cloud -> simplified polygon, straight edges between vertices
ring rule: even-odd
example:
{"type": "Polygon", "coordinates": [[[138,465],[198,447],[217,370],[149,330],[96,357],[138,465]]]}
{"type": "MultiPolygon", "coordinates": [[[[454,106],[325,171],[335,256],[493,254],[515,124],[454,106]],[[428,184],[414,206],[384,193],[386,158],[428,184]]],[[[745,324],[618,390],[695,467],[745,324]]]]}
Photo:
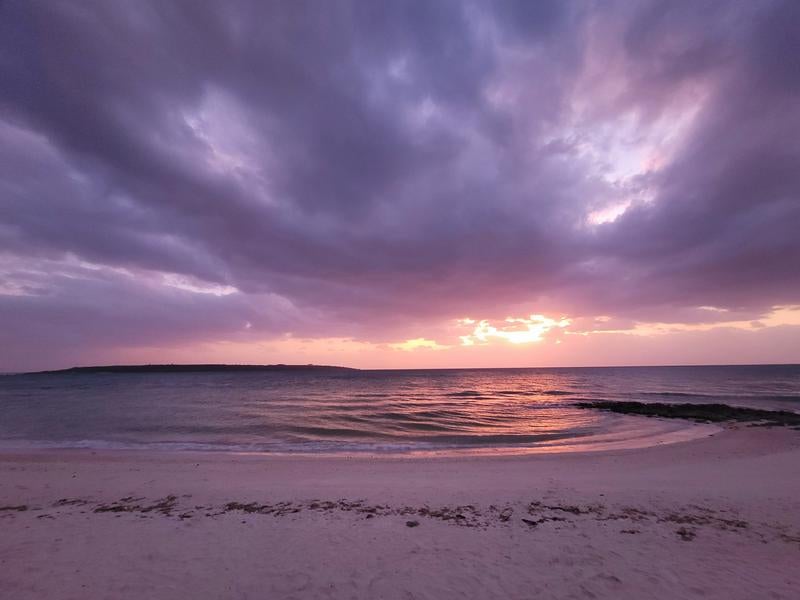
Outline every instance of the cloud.
{"type": "Polygon", "coordinates": [[[513,314],[566,315],[576,323],[602,315],[621,322],[754,320],[800,300],[800,170],[800,73],[791,59],[800,38],[800,15],[796,2],[610,2],[435,2],[251,3],[243,0],[216,4],[184,2],[1,3],[0,12],[0,204],[0,319],[4,325],[0,365],[69,361],[77,346],[96,353],[122,344],[137,347],[306,336],[386,344],[418,339],[457,345],[458,336],[432,339],[431,332],[464,314],[494,322],[513,314]],[[698,311],[707,305],[729,312],[698,311]]]}
{"type": "Polygon", "coordinates": [[[462,319],[459,324],[469,327],[475,325],[471,333],[460,336],[461,344],[465,346],[471,346],[477,344],[485,344],[495,340],[501,340],[514,344],[524,344],[541,341],[548,332],[553,329],[569,327],[571,321],[565,318],[555,319],[540,315],[530,315],[530,317],[506,317],[502,323],[492,324],[485,318],[476,323],[473,319],[462,319]]]}

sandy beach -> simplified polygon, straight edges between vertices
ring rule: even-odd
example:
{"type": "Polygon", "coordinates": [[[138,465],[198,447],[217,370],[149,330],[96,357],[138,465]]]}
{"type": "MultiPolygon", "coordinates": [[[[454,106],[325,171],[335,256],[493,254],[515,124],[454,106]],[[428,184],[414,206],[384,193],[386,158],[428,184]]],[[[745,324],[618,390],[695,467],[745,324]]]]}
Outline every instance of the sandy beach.
{"type": "Polygon", "coordinates": [[[13,599],[162,598],[797,598],[800,583],[800,431],[737,426],[703,439],[642,449],[494,457],[407,458],[281,457],[246,455],[73,450],[1,453],[0,467],[0,597],[13,599]]]}

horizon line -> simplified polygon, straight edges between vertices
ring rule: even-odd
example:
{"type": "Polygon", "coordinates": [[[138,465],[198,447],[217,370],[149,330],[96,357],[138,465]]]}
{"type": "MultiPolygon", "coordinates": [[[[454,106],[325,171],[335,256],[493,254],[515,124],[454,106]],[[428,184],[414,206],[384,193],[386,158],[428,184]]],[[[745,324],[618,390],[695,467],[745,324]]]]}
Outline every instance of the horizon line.
{"type": "Polygon", "coordinates": [[[393,367],[365,368],[342,365],[333,365],[310,363],[156,363],[122,364],[92,365],[78,365],[70,367],[32,371],[0,371],[0,375],[6,376],[11,375],[54,374],[65,373],[72,370],[126,368],[167,367],[254,367],[321,368],[361,371],[443,371],[476,370],[513,370],[536,369],[601,369],[624,368],[671,368],[694,367],[783,367],[800,366],[800,363],[789,362],[785,363],[694,363],[627,365],[618,364],[596,365],[582,365],[484,367],[393,367]]]}

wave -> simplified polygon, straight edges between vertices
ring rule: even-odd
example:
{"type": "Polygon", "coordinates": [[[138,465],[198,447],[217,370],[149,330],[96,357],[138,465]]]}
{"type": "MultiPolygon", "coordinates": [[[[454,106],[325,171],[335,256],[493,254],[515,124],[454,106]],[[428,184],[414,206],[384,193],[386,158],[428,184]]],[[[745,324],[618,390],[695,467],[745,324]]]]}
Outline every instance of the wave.
{"type": "Polygon", "coordinates": [[[448,433],[430,436],[395,436],[385,439],[359,440],[324,439],[303,439],[262,442],[216,442],[181,440],[138,441],[114,439],[46,440],[0,439],[0,450],[26,451],[31,450],[99,450],[236,453],[280,455],[410,455],[452,455],[505,452],[518,453],[579,450],[603,449],[607,447],[642,447],[667,441],[667,436],[674,436],[673,441],[708,435],[710,426],[682,423],[677,428],[673,422],[667,426],[660,422],[641,424],[632,427],[630,421],[606,421],[604,426],[580,426],[558,431],[533,434],[456,434],[448,433]]]}
{"type": "Polygon", "coordinates": [[[197,424],[193,425],[135,426],[120,427],[119,431],[126,434],[143,434],[148,435],[157,434],[180,435],[200,435],[204,434],[209,435],[242,434],[261,435],[275,431],[275,426],[262,422],[255,424],[227,425],[201,425],[197,424]]]}
{"type": "Polygon", "coordinates": [[[329,454],[348,453],[363,454],[376,453],[380,454],[391,453],[401,454],[424,451],[444,451],[462,448],[527,447],[538,443],[581,436],[582,434],[572,436],[553,434],[535,435],[494,435],[478,436],[442,435],[368,442],[359,442],[335,440],[321,440],[243,443],[172,441],[160,441],[146,442],[122,440],[91,439],[58,441],[42,440],[5,440],[0,443],[0,449],[13,450],[106,450],[151,451],[252,453],[271,454],[329,454]]]}
{"type": "Polygon", "coordinates": [[[338,427],[306,426],[291,426],[286,428],[287,431],[303,435],[307,435],[317,437],[330,437],[334,438],[339,437],[374,438],[379,438],[386,437],[386,434],[378,431],[369,431],[361,429],[338,427]]]}

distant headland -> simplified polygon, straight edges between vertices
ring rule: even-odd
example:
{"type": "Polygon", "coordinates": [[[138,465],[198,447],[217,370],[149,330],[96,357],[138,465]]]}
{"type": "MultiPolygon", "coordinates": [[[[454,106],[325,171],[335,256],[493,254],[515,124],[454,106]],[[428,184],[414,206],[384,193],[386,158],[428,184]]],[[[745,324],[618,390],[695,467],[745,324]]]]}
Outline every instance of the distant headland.
{"type": "Polygon", "coordinates": [[[114,365],[74,367],[65,369],[33,372],[27,374],[43,375],[62,374],[117,373],[183,373],[206,372],[250,372],[289,371],[320,371],[324,372],[353,371],[359,370],[349,367],[306,364],[302,365],[286,364],[255,365],[245,364],[147,364],[145,365],[114,365]]]}

